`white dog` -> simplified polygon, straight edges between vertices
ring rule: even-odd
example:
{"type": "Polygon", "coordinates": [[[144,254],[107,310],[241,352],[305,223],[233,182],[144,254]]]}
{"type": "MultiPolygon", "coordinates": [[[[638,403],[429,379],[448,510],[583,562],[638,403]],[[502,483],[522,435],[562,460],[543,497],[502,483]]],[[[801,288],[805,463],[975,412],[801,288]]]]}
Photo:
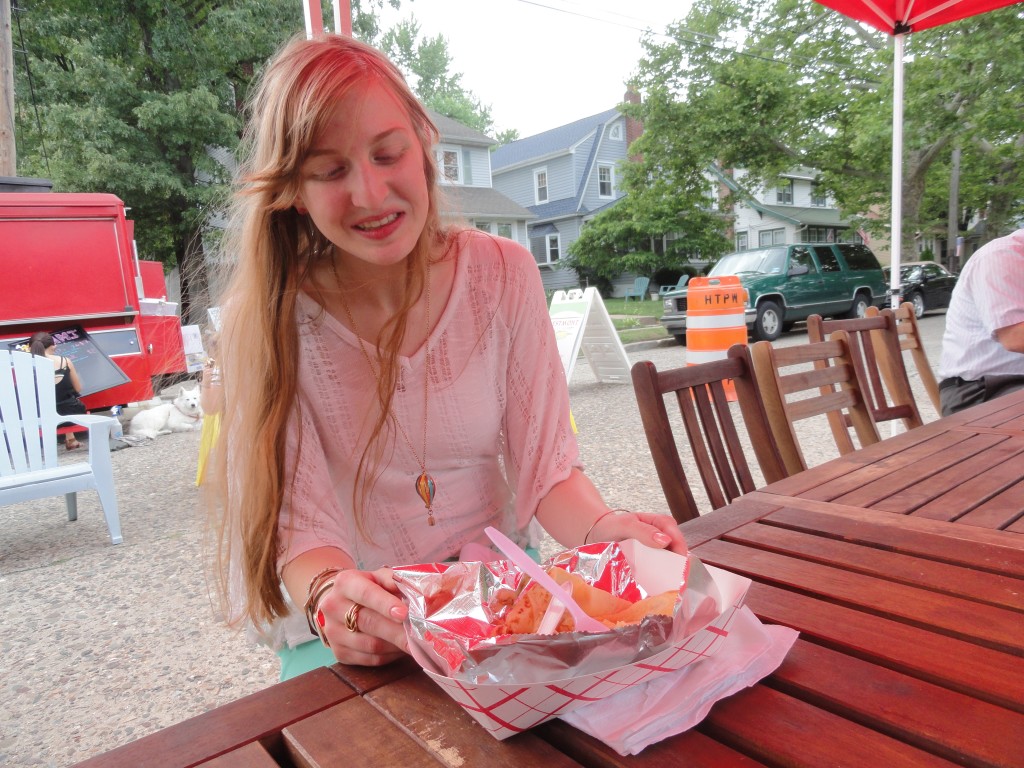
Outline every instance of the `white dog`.
{"type": "Polygon", "coordinates": [[[199,387],[188,389],[182,388],[176,398],[170,403],[166,403],[140,411],[132,417],[129,427],[129,435],[152,438],[174,432],[187,432],[201,429],[203,413],[200,404],[199,387]]]}

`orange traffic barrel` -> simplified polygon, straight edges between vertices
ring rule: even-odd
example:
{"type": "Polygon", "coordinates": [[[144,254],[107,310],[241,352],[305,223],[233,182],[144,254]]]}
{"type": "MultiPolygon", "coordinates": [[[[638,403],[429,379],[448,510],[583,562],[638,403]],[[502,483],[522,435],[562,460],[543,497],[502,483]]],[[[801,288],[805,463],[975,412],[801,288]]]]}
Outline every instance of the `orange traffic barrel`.
{"type": "MultiPolygon", "coordinates": [[[[737,276],[694,277],[687,284],[687,309],[686,332],[687,365],[693,365],[726,358],[728,349],[735,344],[746,344],[748,334],[745,319],[746,292],[737,276]]],[[[729,400],[736,400],[735,390],[731,381],[726,381],[725,387],[729,400]]]]}

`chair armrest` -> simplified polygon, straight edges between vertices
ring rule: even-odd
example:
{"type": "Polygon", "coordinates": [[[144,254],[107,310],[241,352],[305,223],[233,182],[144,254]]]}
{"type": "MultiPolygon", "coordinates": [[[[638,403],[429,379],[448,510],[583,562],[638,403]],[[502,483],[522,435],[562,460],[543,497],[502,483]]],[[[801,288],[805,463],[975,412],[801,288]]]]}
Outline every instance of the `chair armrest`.
{"type": "Polygon", "coordinates": [[[115,428],[120,422],[114,417],[95,414],[79,414],[65,415],[59,417],[61,422],[67,422],[88,428],[90,443],[95,439],[109,440],[113,436],[115,428]],[[106,434],[102,431],[106,429],[106,434]]]}

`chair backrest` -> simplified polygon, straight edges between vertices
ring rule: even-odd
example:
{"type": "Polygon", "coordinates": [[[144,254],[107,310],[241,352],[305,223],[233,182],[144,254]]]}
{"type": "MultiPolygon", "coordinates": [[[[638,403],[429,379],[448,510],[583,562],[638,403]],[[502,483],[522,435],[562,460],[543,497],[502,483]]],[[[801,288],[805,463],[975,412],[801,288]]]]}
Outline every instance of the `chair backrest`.
{"type": "MultiPolygon", "coordinates": [[[[925,351],[914,307],[911,302],[903,302],[894,312],[897,332],[901,352],[910,351],[923,386],[936,411],[941,413],[941,406],[938,383],[925,351]]],[[[874,307],[869,307],[866,313],[868,317],[879,315],[879,310],[874,307]]]]}
{"type": "MultiPolygon", "coordinates": [[[[849,337],[846,331],[838,330],[833,333],[828,341],[786,347],[774,346],[768,341],[757,342],[750,349],[756,379],[770,425],[788,474],[793,474],[808,468],[794,428],[795,423],[804,419],[823,414],[847,412],[862,447],[879,441],[880,437],[870,412],[849,349],[849,337]],[[798,365],[798,370],[791,372],[783,371],[798,365]]],[[[829,418],[833,436],[841,455],[856,450],[850,435],[842,420],[829,418]]]]}
{"type": "Polygon", "coordinates": [[[641,296],[644,296],[649,286],[650,278],[646,277],[637,277],[634,281],[634,293],[641,296]]]}
{"type": "Polygon", "coordinates": [[[732,379],[751,444],[766,482],[773,482],[787,476],[783,460],[775,445],[759,390],[755,385],[748,347],[736,344],[729,351],[726,359],[658,372],[653,362],[641,361],[632,366],[632,378],[643,425],[659,479],[672,514],[679,523],[697,517],[700,513],[684,471],[665,400],[666,395],[673,395],[680,411],[690,447],[712,509],[722,507],[737,497],[754,489],[755,485],[736,427],[723,380],[732,379]]]}
{"type": "MultiPolygon", "coordinates": [[[[901,419],[908,430],[923,424],[911,387],[901,352],[895,317],[892,310],[886,309],[873,315],[860,318],[824,320],[820,315],[812,315],[807,319],[808,337],[811,342],[821,342],[837,330],[845,330],[849,337],[850,355],[864,389],[864,395],[876,423],[901,419]]],[[[847,428],[851,425],[847,414],[843,417],[847,428]]]]}
{"type": "Polygon", "coordinates": [[[60,421],[56,406],[53,363],[47,358],[16,351],[0,350],[0,427],[3,445],[0,449],[0,476],[9,476],[26,472],[52,468],[58,464],[56,428],[60,421]]]}

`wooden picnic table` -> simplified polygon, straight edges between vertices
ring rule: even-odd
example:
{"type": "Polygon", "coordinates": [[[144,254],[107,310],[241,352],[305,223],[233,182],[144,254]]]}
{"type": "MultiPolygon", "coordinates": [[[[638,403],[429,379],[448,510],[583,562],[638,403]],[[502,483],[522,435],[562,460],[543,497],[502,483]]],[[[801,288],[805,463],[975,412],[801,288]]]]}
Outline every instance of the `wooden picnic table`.
{"type": "Polygon", "coordinates": [[[313,671],[86,761],[84,766],[204,766],[210,768],[293,766],[535,766],[865,766],[1023,766],[1024,752],[1024,537],[1014,532],[1024,494],[1018,455],[1024,448],[1024,396],[1023,392],[922,427],[775,484],[682,526],[693,551],[705,562],[752,578],[747,604],[763,622],[791,625],[802,633],[780,668],[760,683],[717,703],[698,727],[649,747],[637,757],[622,757],[598,741],[556,720],[501,742],[494,740],[409,660],[379,669],[336,666],[313,671]],[[1005,525],[992,525],[993,498],[999,502],[1005,525]]]}

